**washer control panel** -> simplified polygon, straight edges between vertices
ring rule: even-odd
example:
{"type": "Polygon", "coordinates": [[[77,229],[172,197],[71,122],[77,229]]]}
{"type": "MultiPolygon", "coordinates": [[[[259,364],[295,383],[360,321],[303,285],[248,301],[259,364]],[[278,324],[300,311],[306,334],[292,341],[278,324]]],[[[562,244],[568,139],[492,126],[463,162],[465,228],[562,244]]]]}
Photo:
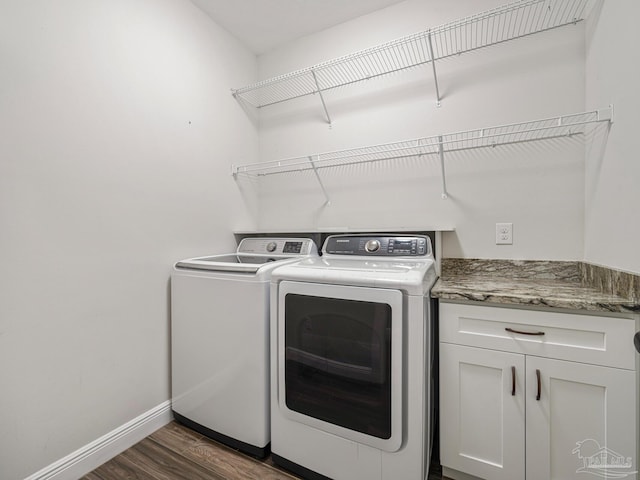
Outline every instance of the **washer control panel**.
{"type": "Polygon", "coordinates": [[[429,237],[418,235],[395,235],[391,236],[367,235],[335,235],[327,238],[323,247],[323,253],[327,254],[344,255],[375,256],[426,256],[431,254],[431,243],[429,237]]]}
{"type": "Polygon", "coordinates": [[[253,254],[295,256],[299,255],[304,256],[314,254],[316,247],[313,240],[304,238],[245,238],[240,243],[236,253],[249,254],[253,254]]]}

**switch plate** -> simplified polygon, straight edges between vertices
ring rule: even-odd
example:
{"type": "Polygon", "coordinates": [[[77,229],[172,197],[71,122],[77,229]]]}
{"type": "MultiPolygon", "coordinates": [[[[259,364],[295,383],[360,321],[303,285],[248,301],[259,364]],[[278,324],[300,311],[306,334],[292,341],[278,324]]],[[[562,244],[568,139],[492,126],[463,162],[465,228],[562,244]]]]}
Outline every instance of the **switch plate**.
{"type": "Polygon", "coordinates": [[[513,223],[496,223],[496,245],[509,245],[513,244],[513,223]]]}

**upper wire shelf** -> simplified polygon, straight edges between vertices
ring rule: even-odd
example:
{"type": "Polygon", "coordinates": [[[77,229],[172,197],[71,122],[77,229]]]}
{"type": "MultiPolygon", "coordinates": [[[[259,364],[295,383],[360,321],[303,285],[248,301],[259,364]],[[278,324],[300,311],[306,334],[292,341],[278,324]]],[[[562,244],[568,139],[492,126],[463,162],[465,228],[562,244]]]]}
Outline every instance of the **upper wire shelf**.
{"type": "Polygon", "coordinates": [[[232,89],[233,95],[256,107],[263,107],[319,92],[328,120],[332,123],[321,95],[324,91],[432,62],[438,104],[440,99],[435,68],[435,61],[566,25],[576,23],[584,19],[586,8],[590,0],[521,0],[364,50],[237,89],[232,89]]]}
{"type": "Polygon", "coordinates": [[[313,171],[328,202],[329,198],[317,170],[325,168],[407,158],[418,158],[430,155],[439,155],[441,164],[442,186],[442,197],[447,198],[447,192],[444,165],[444,154],[459,151],[571,136],[584,133],[587,125],[602,122],[613,122],[613,104],[608,108],[549,118],[427,137],[377,145],[317,154],[274,161],[232,166],[232,173],[235,177],[242,176],[257,177],[290,172],[313,171]]]}

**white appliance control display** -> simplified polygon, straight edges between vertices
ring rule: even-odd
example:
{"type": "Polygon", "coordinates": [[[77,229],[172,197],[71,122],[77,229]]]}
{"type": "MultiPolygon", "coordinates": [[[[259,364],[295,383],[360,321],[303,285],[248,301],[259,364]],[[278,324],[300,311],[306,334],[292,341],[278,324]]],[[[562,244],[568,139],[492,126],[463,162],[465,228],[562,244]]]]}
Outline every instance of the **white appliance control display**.
{"type": "Polygon", "coordinates": [[[364,235],[336,235],[328,237],[324,246],[324,253],[337,255],[392,256],[426,256],[431,254],[431,245],[428,236],[416,235],[376,236],[364,235]]]}
{"type": "Polygon", "coordinates": [[[308,255],[317,248],[312,240],[304,238],[263,238],[258,237],[254,238],[246,238],[241,241],[236,252],[239,254],[273,255],[273,257],[285,256],[308,255]]]}

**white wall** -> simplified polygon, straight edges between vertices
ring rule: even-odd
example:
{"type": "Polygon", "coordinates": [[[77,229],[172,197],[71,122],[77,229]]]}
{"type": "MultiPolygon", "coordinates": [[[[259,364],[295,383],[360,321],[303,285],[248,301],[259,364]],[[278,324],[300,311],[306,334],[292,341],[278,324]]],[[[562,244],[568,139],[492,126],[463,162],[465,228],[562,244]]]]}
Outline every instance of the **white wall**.
{"type": "Polygon", "coordinates": [[[2,0],[0,10],[0,266],[0,479],[11,480],[26,477],[170,398],[168,288],[171,263],[187,256],[226,251],[235,246],[231,230],[253,226],[229,170],[232,163],[257,157],[256,127],[228,92],[231,85],[256,81],[256,58],[187,0],[2,0]]]}
{"type": "MultiPolygon", "coordinates": [[[[324,198],[312,175],[289,174],[262,180],[257,188],[263,202],[258,224],[264,229],[350,227],[396,228],[407,226],[453,226],[457,231],[444,235],[445,256],[544,259],[582,259],[584,218],[584,146],[577,138],[449,155],[446,162],[449,200],[440,199],[440,169],[435,157],[423,163],[369,166],[322,172],[332,203],[323,207],[324,198]],[[514,245],[495,246],[495,222],[514,222],[514,245]]],[[[583,111],[585,80],[584,22],[437,63],[443,107],[435,108],[435,93],[430,66],[329,92],[325,96],[334,125],[327,127],[318,97],[314,96],[260,109],[260,157],[264,161],[530,120],[583,111]]],[[[260,78],[266,78],[310,65],[501,5],[503,0],[428,1],[410,0],[296,41],[259,58],[260,78]]]]}
{"type": "Polygon", "coordinates": [[[587,77],[586,100],[588,108],[612,102],[615,106],[615,118],[605,146],[600,143],[588,151],[587,160],[585,228],[585,257],[587,261],[640,274],[640,253],[638,249],[640,234],[640,224],[638,210],[640,206],[640,163],[638,159],[638,113],[640,109],[640,93],[637,88],[640,75],[640,65],[638,61],[637,46],[640,42],[640,31],[634,21],[640,14],[640,3],[635,0],[602,1],[601,11],[594,17],[587,30],[587,77]]]}

